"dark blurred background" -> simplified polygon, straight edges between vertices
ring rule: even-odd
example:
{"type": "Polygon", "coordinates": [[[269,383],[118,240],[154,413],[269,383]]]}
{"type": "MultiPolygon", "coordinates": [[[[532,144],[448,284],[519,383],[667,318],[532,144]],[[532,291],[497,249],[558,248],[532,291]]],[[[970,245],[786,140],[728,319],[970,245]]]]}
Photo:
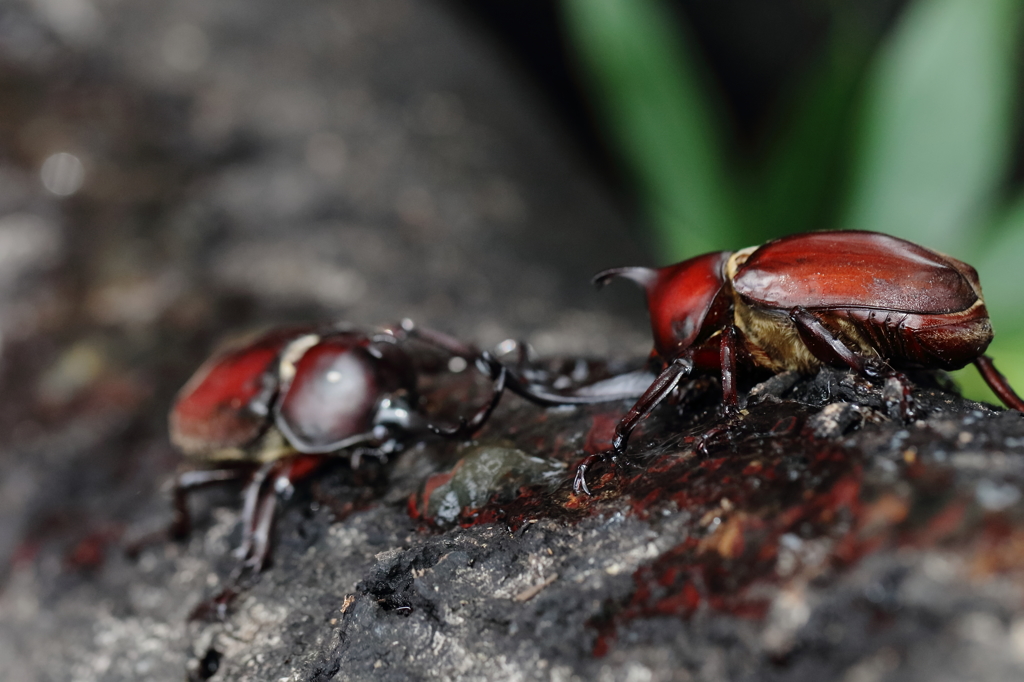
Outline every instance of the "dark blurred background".
{"type": "MultiPolygon", "coordinates": [[[[769,3],[752,0],[677,0],[664,2],[669,17],[682,25],[697,46],[705,78],[718,90],[727,127],[735,129],[737,153],[752,157],[761,153],[798,85],[826,56],[830,31],[840,12],[852,13],[851,21],[860,22],[867,44],[876,45],[895,20],[907,0],[872,0],[864,2],[830,3],[801,0],[777,0],[769,3]]],[[[598,118],[580,64],[559,3],[551,0],[526,0],[522,2],[447,0],[450,5],[497,41],[510,64],[529,77],[580,152],[624,198],[630,197],[629,183],[598,118]]]]}

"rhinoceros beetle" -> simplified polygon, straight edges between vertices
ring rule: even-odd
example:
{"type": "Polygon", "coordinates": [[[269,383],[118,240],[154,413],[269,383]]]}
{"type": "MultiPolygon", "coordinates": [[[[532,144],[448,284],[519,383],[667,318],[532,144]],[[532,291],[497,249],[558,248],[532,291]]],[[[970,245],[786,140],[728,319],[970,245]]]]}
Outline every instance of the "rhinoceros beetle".
{"type": "Polygon", "coordinates": [[[346,327],[294,327],[273,330],[247,344],[218,353],[200,367],[179,393],[168,418],[171,441],[193,460],[218,467],[186,471],[177,478],[175,489],[175,519],[170,532],[179,538],[188,532],[187,491],[204,485],[251,476],[245,490],[242,519],[243,539],[238,552],[244,566],[260,571],[268,554],[270,533],[278,494],[290,495],[293,482],[312,472],[327,456],[356,456],[366,451],[381,455],[396,451],[407,439],[431,434],[455,438],[473,433],[483,425],[500,399],[505,386],[506,369],[492,357],[439,332],[417,328],[407,320],[399,326],[372,331],[346,327]],[[417,380],[421,371],[409,340],[436,348],[465,365],[471,361],[493,382],[490,400],[456,426],[437,426],[418,410],[417,380]]]}
{"type": "MultiPolygon", "coordinates": [[[[735,252],[713,252],[659,269],[629,267],[604,270],[593,278],[599,287],[620,276],[644,287],[654,335],[652,359],[659,374],[616,426],[611,455],[621,455],[634,428],[694,370],[720,372],[725,409],[735,409],[738,403],[735,375],[738,367],[809,373],[824,365],[847,367],[871,379],[896,380],[900,390],[899,408],[907,417],[913,406],[907,378],[898,370],[918,368],[954,370],[973,362],[988,385],[1006,406],[1024,412],[1023,402],[984,353],[993,335],[976,270],[966,263],[899,238],[867,231],[827,231],[789,236],[735,252]]],[[[549,404],[594,402],[598,400],[577,395],[564,396],[537,390],[535,400],[549,404]]],[[[589,493],[585,479],[586,468],[605,455],[589,456],[578,469],[573,489],[589,493]]],[[[531,387],[516,383],[517,392],[531,393],[531,387]]]]}

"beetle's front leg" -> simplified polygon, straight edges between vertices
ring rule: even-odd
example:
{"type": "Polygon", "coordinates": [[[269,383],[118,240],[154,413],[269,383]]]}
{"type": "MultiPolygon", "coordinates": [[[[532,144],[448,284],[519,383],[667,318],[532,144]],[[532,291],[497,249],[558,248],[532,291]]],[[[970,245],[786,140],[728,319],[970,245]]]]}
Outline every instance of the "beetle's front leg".
{"type": "Polygon", "coordinates": [[[617,425],[612,443],[612,451],[618,455],[624,454],[629,437],[640,421],[648,417],[651,413],[678,385],[683,378],[689,375],[693,367],[693,361],[687,356],[673,359],[617,425]]]}
{"type": "Polygon", "coordinates": [[[493,412],[500,400],[504,392],[508,375],[508,370],[489,353],[483,352],[477,360],[477,368],[487,374],[492,383],[492,394],[487,403],[483,406],[468,420],[463,417],[459,417],[459,424],[454,427],[444,427],[429,423],[425,423],[425,428],[438,435],[451,438],[466,437],[471,435],[481,428],[493,412]]]}
{"type": "Polygon", "coordinates": [[[680,381],[692,371],[693,361],[687,356],[673,359],[616,426],[610,451],[588,456],[578,467],[573,485],[574,492],[578,494],[582,492],[589,495],[590,491],[585,480],[586,471],[597,462],[615,458],[624,455],[629,437],[638,424],[650,414],[678,385],[680,381]]]}
{"type": "Polygon", "coordinates": [[[789,314],[802,341],[815,358],[826,364],[846,366],[871,380],[884,380],[883,396],[893,418],[911,422],[917,416],[912,391],[912,384],[904,374],[896,371],[876,358],[867,358],[853,351],[838,338],[812,313],[801,307],[792,308],[789,314]]]}

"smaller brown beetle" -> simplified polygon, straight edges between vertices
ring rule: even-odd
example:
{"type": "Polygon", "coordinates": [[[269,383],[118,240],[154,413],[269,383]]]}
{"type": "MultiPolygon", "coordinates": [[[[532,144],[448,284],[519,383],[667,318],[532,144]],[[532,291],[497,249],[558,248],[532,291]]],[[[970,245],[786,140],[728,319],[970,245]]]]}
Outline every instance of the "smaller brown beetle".
{"type": "Polygon", "coordinates": [[[291,493],[292,483],[314,471],[327,456],[358,456],[362,451],[382,455],[398,451],[408,440],[432,434],[450,437],[469,436],[485,423],[502,395],[505,385],[506,369],[489,355],[440,333],[415,327],[407,319],[398,327],[368,330],[344,326],[275,329],[248,343],[222,351],[203,364],[181,390],[169,415],[170,440],[196,463],[214,466],[186,471],[177,478],[175,489],[175,520],[170,533],[180,537],[188,531],[189,523],[185,497],[191,488],[247,477],[242,518],[243,540],[238,552],[245,566],[259,572],[267,556],[277,497],[291,493]],[[427,370],[422,357],[425,345],[440,351],[462,367],[472,363],[492,381],[492,396],[469,418],[452,427],[438,427],[419,411],[418,377],[427,370]]]}
{"type": "MultiPolygon", "coordinates": [[[[660,269],[636,267],[611,269],[598,274],[593,281],[601,287],[617,276],[631,279],[645,289],[654,337],[653,361],[660,373],[616,427],[611,455],[623,454],[631,431],[695,369],[720,372],[725,408],[734,410],[738,403],[735,375],[738,367],[809,373],[824,365],[847,367],[871,379],[897,380],[902,394],[899,407],[906,418],[913,412],[909,382],[898,370],[915,368],[956,370],[972,362],[1005,406],[1024,412],[1024,403],[984,353],[993,335],[976,270],[963,262],[893,236],[863,231],[828,231],[790,236],[738,251],[709,253],[660,269]]],[[[549,404],[593,402],[575,394],[562,397],[537,389],[535,399],[549,404]]],[[[587,468],[604,454],[586,458],[577,473],[573,489],[589,493],[584,476],[587,468]]],[[[517,392],[530,393],[530,387],[516,385],[517,392]]]]}

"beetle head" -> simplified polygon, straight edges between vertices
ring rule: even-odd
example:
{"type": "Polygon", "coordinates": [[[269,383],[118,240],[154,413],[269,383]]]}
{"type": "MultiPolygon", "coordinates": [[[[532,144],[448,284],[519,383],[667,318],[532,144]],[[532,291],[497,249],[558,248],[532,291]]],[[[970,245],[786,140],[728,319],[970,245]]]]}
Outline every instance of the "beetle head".
{"type": "Polygon", "coordinates": [[[679,263],[658,269],[632,267],[607,270],[596,275],[593,282],[602,287],[615,277],[624,277],[640,284],[645,290],[650,313],[656,351],[664,360],[676,357],[700,340],[703,331],[710,331],[722,324],[716,301],[726,281],[724,266],[731,253],[722,251],[701,255],[679,263]]]}

